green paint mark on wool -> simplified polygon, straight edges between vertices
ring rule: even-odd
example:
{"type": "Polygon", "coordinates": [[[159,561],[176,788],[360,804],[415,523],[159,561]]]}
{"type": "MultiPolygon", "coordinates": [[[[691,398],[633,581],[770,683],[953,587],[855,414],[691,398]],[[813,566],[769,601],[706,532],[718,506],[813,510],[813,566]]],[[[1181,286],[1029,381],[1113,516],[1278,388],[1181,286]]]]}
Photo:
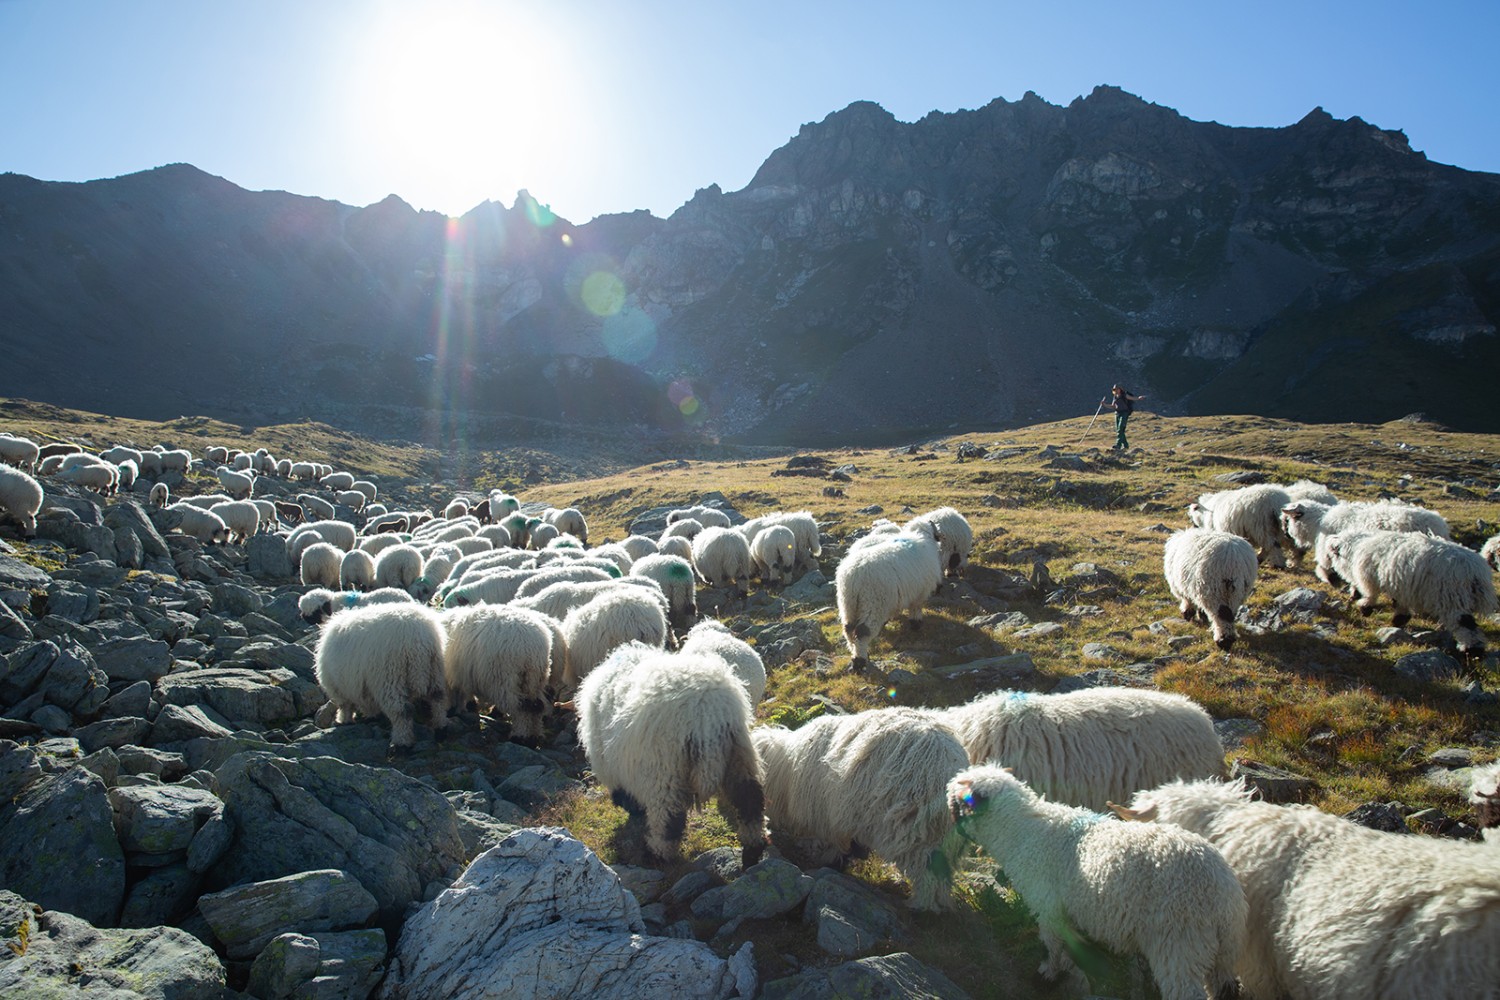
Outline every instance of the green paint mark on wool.
{"type": "Polygon", "coordinates": [[[675,580],[690,580],[692,576],[691,568],[684,563],[674,563],[668,567],[667,574],[668,577],[675,580]]]}

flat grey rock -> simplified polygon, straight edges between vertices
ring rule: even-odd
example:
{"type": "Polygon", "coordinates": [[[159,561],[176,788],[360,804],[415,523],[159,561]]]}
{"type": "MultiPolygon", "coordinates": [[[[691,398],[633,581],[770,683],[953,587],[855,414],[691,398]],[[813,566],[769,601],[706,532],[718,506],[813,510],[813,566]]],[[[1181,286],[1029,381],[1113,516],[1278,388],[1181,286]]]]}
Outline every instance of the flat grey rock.
{"type": "Polygon", "coordinates": [[[940,972],[920,962],[907,952],[856,960],[828,969],[820,969],[764,984],[761,1000],[839,1000],[857,997],[861,1000],[909,1000],[916,997],[926,1000],[967,1000],[968,995],[940,972]]]}
{"type": "Polygon", "coordinates": [[[349,873],[336,870],[309,870],[282,878],[239,884],[220,892],[202,895],[198,907],[231,958],[249,958],[256,955],[278,935],[290,932],[303,933],[363,926],[378,912],[377,900],[349,873]]]}

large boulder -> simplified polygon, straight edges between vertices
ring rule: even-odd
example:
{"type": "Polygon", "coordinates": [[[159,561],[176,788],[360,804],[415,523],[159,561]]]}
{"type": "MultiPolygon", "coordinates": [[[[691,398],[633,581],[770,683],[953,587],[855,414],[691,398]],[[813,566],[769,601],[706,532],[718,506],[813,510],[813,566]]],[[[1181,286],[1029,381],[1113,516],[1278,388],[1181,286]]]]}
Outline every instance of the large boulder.
{"type": "Polygon", "coordinates": [[[209,668],[171,674],[160,679],[155,689],[162,704],[183,706],[206,705],[236,725],[279,723],[312,714],[326,699],[315,683],[299,677],[291,670],[280,668],[265,670],[226,668],[209,668]]]}
{"type": "Polygon", "coordinates": [[[220,892],[201,895],[198,908],[232,959],[253,958],[278,935],[362,927],[377,913],[377,901],[363,886],[346,872],[335,870],[312,870],[281,878],[236,885],[220,892]]]}
{"type": "Polygon", "coordinates": [[[0,884],[49,909],[66,911],[98,926],[115,924],[124,897],[126,872],[123,852],[117,839],[105,783],[84,767],[71,767],[54,776],[33,781],[13,799],[0,804],[0,884]]]}

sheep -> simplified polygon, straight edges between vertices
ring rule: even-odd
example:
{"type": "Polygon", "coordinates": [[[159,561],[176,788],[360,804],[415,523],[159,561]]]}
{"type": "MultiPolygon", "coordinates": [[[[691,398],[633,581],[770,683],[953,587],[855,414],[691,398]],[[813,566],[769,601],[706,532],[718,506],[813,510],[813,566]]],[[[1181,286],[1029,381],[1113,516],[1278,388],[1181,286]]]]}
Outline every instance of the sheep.
{"type": "Polygon", "coordinates": [[[514,596],[519,599],[534,596],[554,583],[567,582],[595,582],[616,579],[599,567],[564,564],[535,570],[530,577],[519,585],[514,596]]]}
{"type": "Polygon", "coordinates": [[[302,461],[292,463],[289,469],[289,476],[300,481],[310,481],[317,478],[317,469],[314,463],[302,461]]]}
{"type": "Polygon", "coordinates": [[[141,453],[142,457],[138,465],[140,476],[154,479],[162,475],[161,454],[154,451],[146,451],[141,453]]]}
{"type": "Polygon", "coordinates": [[[274,501],[262,499],[249,500],[257,509],[259,513],[258,531],[267,532],[275,530],[277,526],[277,510],[274,501]]]}
{"type": "Polygon", "coordinates": [[[507,603],[515,598],[517,590],[521,584],[536,574],[534,569],[494,568],[477,573],[466,574],[463,580],[450,587],[445,587],[440,597],[441,606],[445,609],[483,603],[507,603]]]}
{"type": "Polygon", "coordinates": [[[385,504],[379,503],[367,503],[364,509],[367,518],[373,518],[388,513],[388,509],[385,504]]]}
{"type": "Polygon", "coordinates": [[[0,462],[4,462],[23,470],[34,469],[37,463],[40,450],[38,445],[29,439],[0,433],[0,462]]]}
{"type": "Polygon", "coordinates": [[[1358,596],[1356,604],[1364,616],[1372,613],[1382,592],[1389,596],[1393,606],[1392,624],[1403,628],[1414,614],[1431,618],[1453,635],[1460,653],[1482,653],[1486,643],[1477,620],[1496,612],[1497,600],[1491,568],[1479,554],[1461,545],[1432,535],[1401,531],[1350,531],[1320,537],[1317,550],[1319,578],[1335,584],[1341,579],[1348,582],[1358,596]]]}
{"type": "Polygon", "coordinates": [[[373,503],[378,499],[379,491],[378,486],[374,483],[368,480],[354,480],[351,485],[351,489],[356,490],[364,494],[367,503],[373,503]]]}
{"type": "Polygon", "coordinates": [[[85,462],[60,469],[55,476],[61,481],[95,490],[102,495],[112,495],[116,492],[119,476],[118,468],[110,465],[91,462],[85,462]]]}
{"type": "Polygon", "coordinates": [[[665,862],[676,854],[684,832],[688,810],[717,794],[721,808],[734,815],[744,868],[759,863],[765,848],[765,800],[761,770],[750,736],[751,708],[743,688],[721,659],[670,654],[634,645],[621,649],[585,679],[577,692],[578,734],[598,783],[611,790],[613,801],[631,814],[632,822],[644,820],[646,849],[651,857],[665,862]]]}
{"type": "Polygon", "coordinates": [[[53,455],[42,457],[36,465],[36,471],[38,475],[49,476],[55,475],[61,468],[64,455],[53,455]]]}
{"type": "Polygon", "coordinates": [[[376,588],[376,572],[374,559],[366,551],[355,549],[344,554],[340,562],[339,585],[342,590],[369,591],[376,588]]]}
{"type": "Polygon", "coordinates": [[[708,585],[714,587],[733,587],[742,594],[755,566],[748,543],[743,536],[729,528],[715,527],[704,529],[693,538],[693,564],[701,579],[708,585]]]}
{"type": "Polygon", "coordinates": [[[1481,557],[1496,571],[1500,571],[1500,534],[1488,539],[1482,546],[1480,550],[1481,557]]]}
{"type": "Polygon", "coordinates": [[[1282,806],[1256,801],[1241,783],[1175,782],[1135,795],[1129,808],[1113,807],[1124,818],[1174,824],[1206,838],[1222,853],[1243,886],[1249,903],[1248,938],[1238,970],[1247,996],[1289,997],[1293,1000],[1351,1000],[1369,998],[1497,997],[1500,967],[1500,853],[1493,844],[1476,844],[1373,830],[1307,806],[1282,806]]]}
{"type": "MultiPolygon", "coordinates": [[[[535,550],[544,548],[561,535],[557,527],[549,523],[544,522],[530,529],[528,533],[527,545],[529,549],[535,550]]],[[[504,532],[503,526],[493,524],[490,528],[498,528],[504,532]]]]}
{"type": "Polygon", "coordinates": [[[665,555],[671,555],[682,559],[692,565],[692,553],[691,542],[688,538],[680,536],[664,537],[658,544],[658,553],[665,555]]]}
{"type": "Polygon", "coordinates": [[[1284,487],[1285,491],[1293,501],[1308,500],[1330,505],[1339,503],[1336,497],[1325,485],[1308,480],[1299,480],[1284,487]]]}
{"type": "Polygon", "coordinates": [[[39,482],[27,473],[6,465],[0,465],[0,512],[8,513],[19,522],[24,536],[29,538],[35,535],[37,527],[36,516],[44,498],[44,491],[39,482]]]}
{"type": "Polygon", "coordinates": [[[1168,587],[1186,620],[1193,621],[1199,614],[1211,627],[1215,645],[1227,652],[1235,643],[1234,617],[1248,598],[1256,583],[1258,568],[1255,550],[1243,537],[1225,532],[1201,528],[1190,528],[1172,534],[1166,541],[1163,558],[1164,573],[1168,587]]]}
{"type": "Polygon", "coordinates": [[[494,547],[489,539],[484,539],[473,536],[467,536],[459,538],[442,540],[439,544],[446,544],[458,551],[460,556],[475,554],[492,551],[494,547]]]}
{"type": "Polygon", "coordinates": [[[661,602],[665,611],[667,606],[666,598],[655,581],[640,577],[628,577],[620,579],[556,582],[527,597],[516,597],[510,605],[537,611],[560,622],[570,612],[620,587],[634,586],[643,588],[661,602]]]}
{"type": "Polygon", "coordinates": [[[511,718],[512,741],[533,747],[540,746],[544,733],[543,725],[550,705],[546,693],[553,657],[553,631],[542,615],[529,610],[495,605],[479,605],[448,611],[441,617],[446,634],[444,672],[452,704],[463,706],[471,696],[478,700],[481,712],[493,707],[511,718]]]}
{"type": "Polygon", "coordinates": [[[443,517],[447,519],[454,519],[463,518],[469,514],[468,502],[461,498],[457,498],[450,502],[444,510],[443,517]]]}
{"type": "Polygon", "coordinates": [[[667,597],[672,625],[677,628],[686,627],[697,615],[695,576],[691,563],[679,557],[657,553],[643,556],[633,563],[629,575],[653,580],[667,597]]]}
{"type": "Polygon", "coordinates": [[[868,848],[895,866],[912,884],[911,907],[928,910],[951,906],[948,874],[957,855],[957,845],[948,837],[952,822],[943,797],[949,780],[968,765],[968,757],[950,729],[915,709],[889,708],[844,715],[818,717],[795,731],[773,726],[756,727],[751,733],[764,768],[768,820],[774,841],[786,836],[811,838],[831,845],[846,855],[868,848]],[[930,864],[934,851],[940,850],[948,866],[930,864]]]}
{"type": "Polygon", "coordinates": [[[764,522],[766,526],[781,525],[791,529],[797,541],[797,569],[804,571],[817,568],[817,560],[821,553],[821,536],[816,522],[811,514],[807,512],[765,514],[764,522]]]}
{"type": "Polygon", "coordinates": [[[229,448],[222,446],[209,446],[205,451],[205,462],[210,465],[217,466],[229,464],[230,459],[229,448]]]}
{"type": "Polygon", "coordinates": [[[72,443],[61,442],[41,445],[38,450],[38,460],[44,460],[50,457],[79,453],[83,451],[83,447],[72,443]]]}
{"type": "MultiPolygon", "coordinates": [[[[579,539],[569,534],[559,534],[543,545],[543,551],[550,556],[571,557],[580,557],[584,555],[584,547],[579,539]]],[[[531,534],[541,525],[535,525],[528,522],[524,529],[528,547],[531,534]]]]}
{"type": "Polygon", "coordinates": [[[434,730],[441,731],[446,724],[447,692],[444,677],[444,633],[436,613],[419,605],[403,603],[380,603],[354,608],[332,616],[322,627],[315,653],[315,677],[334,707],[336,722],[349,722],[353,714],[367,715],[384,714],[391,723],[391,752],[408,751],[415,742],[414,711],[420,704],[426,703],[434,730]]]}
{"type": "Polygon", "coordinates": [[[232,501],[213,506],[212,512],[221,519],[229,530],[228,541],[242,543],[258,532],[260,525],[260,510],[253,501],[232,501]]]}
{"type": "Polygon", "coordinates": [[[191,453],[184,450],[167,450],[161,452],[160,467],[162,473],[174,472],[180,475],[186,475],[192,463],[191,453]]]}
{"type": "Polygon", "coordinates": [[[623,539],[619,544],[630,556],[633,562],[638,560],[648,555],[657,554],[659,550],[656,541],[646,536],[632,534],[623,539]]]}
{"type": "Polygon", "coordinates": [[[576,536],[586,545],[588,538],[588,526],[583,514],[575,508],[570,507],[561,509],[549,507],[543,511],[541,516],[542,520],[557,529],[559,533],[567,533],[576,536]]]}
{"type": "Polygon", "coordinates": [[[436,518],[414,528],[413,532],[414,538],[429,538],[435,540],[447,540],[472,536],[476,533],[480,526],[478,519],[468,516],[450,519],[436,518]]]}
{"type": "Polygon", "coordinates": [[[424,558],[422,573],[408,588],[410,593],[423,603],[429,602],[443,583],[447,580],[453,566],[462,558],[462,554],[451,545],[440,545],[424,558]]]}
{"type": "Polygon", "coordinates": [[[300,565],[300,579],[303,585],[334,588],[341,586],[341,568],[344,555],[340,550],[326,542],[317,542],[307,547],[302,553],[300,565]]]}
{"type": "Polygon", "coordinates": [[[706,619],[696,624],[682,640],[678,651],[685,655],[714,655],[727,662],[745,687],[752,706],[758,704],[764,696],[766,684],[766,672],[764,664],[754,647],[735,636],[727,626],[715,619],[706,619]]]}
{"type": "Polygon", "coordinates": [[[772,525],[756,533],[749,543],[756,574],[766,585],[788,582],[796,561],[796,539],[791,529],[782,525],[772,525]]]}
{"type": "Polygon", "coordinates": [[[1041,939],[1049,954],[1038,971],[1050,981],[1073,966],[1067,943],[1078,934],[1117,952],[1139,951],[1144,956],[1164,1000],[1189,1000],[1236,995],[1236,966],[1247,936],[1247,896],[1229,863],[1204,836],[1174,827],[1124,823],[1092,810],[1046,801],[1007,771],[995,765],[978,765],[955,775],[946,792],[959,834],[979,844],[990,854],[1037,919],[1041,939]]]}
{"type": "Polygon", "coordinates": [[[362,510],[366,503],[366,497],[363,492],[355,490],[340,491],[335,496],[335,501],[339,504],[357,512],[362,510]]]}
{"type": "Polygon", "coordinates": [[[1475,808],[1476,813],[1475,826],[1479,828],[1487,841],[1493,844],[1500,844],[1500,762],[1489,766],[1475,768],[1472,775],[1469,801],[1475,808]]]}
{"type": "Polygon", "coordinates": [[[667,634],[666,614],[659,596],[636,587],[622,587],[568,613],[562,624],[567,652],[566,666],[562,680],[564,689],[572,689],[617,647],[627,642],[636,641],[658,648],[664,647],[667,634]]]}
{"type": "Polygon", "coordinates": [[[139,468],[137,462],[127,459],[117,463],[117,482],[119,490],[131,490],[139,475],[139,468]]]}
{"type": "Polygon", "coordinates": [[[237,471],[221,465],[214,474],[226,492],[234,499],[244,499],[249,497],[253,491],[254,481],[254,475],[246,471],[237,471]]]}
{"type": "Polygon", "coordinates": [[[138,469],[142,458],[142,452],[135,449],[120,445],[116,445],[99,453],[99,458],[111,464],[118,465],[128,460],[134,463],[138,469]]]}
{"type": "Polygon", "coordinates": [[[301,536],[312,534],[343,551],[354,549],[357,536],[354,527],[346,522],[331,520],[320,520],[304,523],[293,530],[288,543],[290,547],[301,536]]]}
{"type": "Polygon", "coordinates": [[[1102,811],[1109,801],[1124,801],[1134,792],[1174,780],[1224,776],[1224,753],[1210,715],[1196,703],[1180,695],[1150,690],[1104,687],[1053,695],[1001,690],[981,696],[961,706],[927,711],[955,732],[971,764],[994,762],[1011,768],[1018,778],[1049,799],[1102,811]]]}
{"type": "Polygon", "coordinates": [[[1452,537],[1447,521],[1434,511],[1405,504],[1355,502],[1330,504],[1304,499],[1282,506],[1280,513],[1282,528],[1300,551],[1315,550],[1319,535],[1356,530],[1379,530],[1428,533],[1446,540],[1452,537]]]}
{"type": "Polygon", "coordinates": [[[317,482],[321,488],[334,492],[338,492],[352,490],[355,479],[352,474],[345,472],[335,472],[324,476],[317,482]]]}
{"type": "Polygon", "coordinates": [[[393,587],[405,590],[409,590],[413,583],[422,575],[424,559],[420,551],[408,544],[404,544],[385,548],[375,559],[375,581],[377,587],[393,587]]]}
{"type": "Polygon", "coordinates": [[[275,474],[278,462],[266,449],[260,448],[255,452],[252,467],[257,474],[270,476],[275,474]]]}
{"type": "Polygon", "coordinates": [[[937,527],[932,521],[914,524],[873,544],[849,551],[840,562],[835,575],[836,592],[841,624],[852,659],[851,669],[860,673],[867,668],[870,643],[886,622],[901,608],[907,609],[911,626],[920,629],[923,603],[944,583],[937,527]]]}
{"type": "Polygon", "coordinates": [[[1292,501],[1284,488],[1274,484],[1259,484],[1238,489],[1202,495],[1188,509],[1189,518],[1194,526],[1226,532],[1245,538],[1258,552],[1259,558],[1278,568],[1285,568],[1286,561],[1282,546],[1282,528],[1280,522],[1280,511],[1292,501]]]}
{"type": "Polygon", "coordinates": [[[635,558],[625,549],[617,543],[605,543],[587,551],[588,558],[595,560],[603,560],[611,562],[615,565],[622,576],[628,575],[635,558]]]}
{"type": "Polygon", "coordinates": [[[498,522],[511,515],[519,512],[520,503],[517,498],[498,490],[492,490],[488,498],[492,521],[498,522]]]}
{"type": "Polygon", "coordinates": [[[165,509],[178,512],[181,516],[178,528],[182,533],[196,538],[204,544],[227,544],[229,535],[229,529],[222,519],[211,511],[183,502],[178,502],[165,509]]]}
{"type": "Polygon", "coordinates": [[[491,543],[492,547],[498,549],[511,547],[511,536],[504,526],[496,524],[486,524],[477,531],[474,537],[486,539],[491,543]]]}
{"type": "Polygon", "coordinates": [[[148,501],[150,505],[159,508],[166,507],[170,502],[170,491],[168,486],[164,483],[156,483],[152,487],[148,495],[148,501]]]}
{"type": "Polygon", "coordinates": [[[409,593],[392,588],[377,589],[362,593],[346,591],[336,591],[325,588],[313,588],[302,595],[298,601],[299,615],[310,624],[318,624],[334,614],[352,608],[384,603],[416,603],[409,593]]]}
{"type": "Polygon", "coordinates": [[[333,505],[327,501],[311,494],[303,493],[296,495],[296,501],[304,511],[306,518],[313,520],[333,520],[337,513],[333,505]]]}
{"type": "Polygon", "coordinates": [[[183,498],[176,502],[197,507],[201,509],[210,509],[219,504],[232,502],[231,498],[224,494],[203,494],[195,496],[183,498]]]}
{"type": "Polygon", "coordinates": [[[698,534],[704,530],[704,525],[692,518],[684,518],[667,524],[658,540],[658,546],[667,539],[673,537],[683,537],[690,541],[698,534]]]}
{"type": "Polygon", "coordinates": [[[696,505],[688,508],[676,509],[669,512],[666,518],[666,524],[670,525],[679,521],[691,519],[696,521],[703,527],[722,527],[727,528],[731,526],[730,518],[726,514],[716,509],[700,505],[696,505]]]}
{"type": "Polygon", "coordinates": [[[282,479],[288,479],[291,475],[292,461],[288,459],[280,459],[276,461],[272,474],[276,477],[282,479]]]}
{"type": "MultiPolygon", "coordinates": [[[[517,512],[509,515],[497,522],[506,529],[511,539],[512,546],[522,549],[529,547],[531,530],[541,523],[540,519],[530,517],[524,514],[517,512]]],[[[555,539],[547,545],[552,544],[558,540],[555,539]]],[[[573,536],[564,536],[560,534],[559,538],[573,536]]]]}
{"type": "Polygon", "coordinates": [[[274,524],[280,522],[289,525],[299,525],[305,520],[305,512],[300,505],[280,500],[271,500],[275,516],[270,523],[274,524]]]}
{"type": "Polygon", "coordinates": [[[463,580],[468,572],[494,568],[505,568],[509,569],[530,568],[535,567],[535,556],[516,550],[494,550],[464,556],[451,567],[447,580],[450,585],[455,585],[463,580]]]}

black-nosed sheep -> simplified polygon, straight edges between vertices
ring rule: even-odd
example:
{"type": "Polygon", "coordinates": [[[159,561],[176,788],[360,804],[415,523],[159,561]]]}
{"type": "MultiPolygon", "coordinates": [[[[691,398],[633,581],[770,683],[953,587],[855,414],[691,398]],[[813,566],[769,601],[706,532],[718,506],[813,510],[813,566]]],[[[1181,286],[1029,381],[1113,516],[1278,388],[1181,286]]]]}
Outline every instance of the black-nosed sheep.
{"type": "Polygon", "coordinates": [[[422,574],[424,559],[421,552],[410,544],[402,544],[383,549],[375,559],[375,578],[377,587],[391,587],[408,590],[422,574]]]}
{"type": "Polygon", "coordinates": [[[906,609],[912,628],[920,628],[923,605],[944,582],[938,531],[934,522],[916,522],[907,529],[882,537],[879,541],[851,548],[840,562],[835,575],[840,621],[852,658],[852,670],[861,671],[867,667],[870,644],[886,622],[900,610],[906,609]]]}
{"type": "Polygon", "coordinates": [[[766,684],[766,670],[761,657],[751,645],[734,635],[728,627],[718,620],[706,619],[695,625],[682,639],[678,652],[688,655],[714,655],[727,662],[745,687],[752,706],[758,704],[764,696],[766,684]]]}
{"type": "Polygon", "coordinates": [[[384,714],[392,725],[391,749],[410,748],[415,742],[414,722],[418,707],[426,704],[433,728],[440,731],[446,723],[447,691],[444,676],[444,634],[437,613],[414,603],[377,603],[334,614],[322,627],[315,654],[316,679],[334,707],[336,722],[349,722],[354,714],[365,716],[384,714]]]}
{"type": "MultiPolygon", "coordinates": [[[[969,562],[973,548],[973,530],[967,519],[955,509],[950,507],[941,507],[918,517],[914,521],[930,521],[937,527],[940,540],[941,559],[947,576],[960,578],[969,562]]],[[[908,529],[912,522],[907,522],[908,529]]]]}
{"type": "Polygon", "coordinates": [[[355,549],[343,554],[340,565],[339,582],[340,589],[365,592],[376,589],[376,572],[374,558],[367,552],[360,549],[355,549]]]}
{"type": "Polygon", "coordinates": [[[664,647],[668,631],[665,608],[660,594],[654,594],[638,587],[622,587],[569,613],[562,623],[568,654],[563,683],[565,689],[572,689],[609,655],[617,647],[628,642],[637,641],[656,648],[664,647]]]}
{"type": "Polygon", "coordinates": [[[0,436],[0,461],[22,469],[35,469],[41,449],[36,443],[26,438],[5,434],[0,436]]]}
{"type": "Polygon", "coordinates": [[[224,544],[228,542],[229,530],[224,521],[211,511],[180,501],[166,509],[180,513],[180,523],[178,527],[181,533],[194,537],[204,544],[224,544]]]}
{"type": "Polygon", "coordinates": [[[660,587],[668,601],[671,624],[677,628],[687,627],[697,615],[696,584],[692,565],[688,560],[675,556],[655,553],[641,556],[633,562],[630,571],[631,576],[651,579],[660,587]]]}
{"type": "Polygon", "coordinates": [[[148,495],[148,501],[150,505],[159,508],[168,506],[170,502],[170,491],[168,486],[164,483],[156,483],[152,487],[148,495]]]}
{"type": "Polygon", "coordinates": [[[770,525],[756,533],[749,544],[758,577],[766,584],[780,584],[788,582],[797,562],[797,544],[792,529],[784,525],[770,525]]]}
{"type": "Polygon", "coordinates": [[[479,605],[445,612],[441,618],[447,635],[444,655],[445,675],[452,704],[462,707],[471,697],[477,699],[481,711],[499,710],[510,718],[513,741],[538,747],[544,735],[543,725],[550,706],[546,691],[554,658],[553,640],[554,630],[539,613],[509,606],[479,605]]]}
{"type": "Polygon", "coordinates": [[[301,553],[300,568],[300,579],[303,585],[337,588],[341,586],[341,570],[344,553],[334,546],[326,542],[320,541],[307,546],[301,553]]]}
{"type": "Polygon", "coordinates": [[[220,504],[216,504],[211,511],[221,519],[229,530],[228,540],[232,543],[243,543],[259,531],[261,513],[259,507],[253,501],[232,501],[220,504]]]}
{"type": "Polygon", "coordinates": [[[1284,506],[1280,512],[1282,527],[1298,549],[1305,551],[1315,550],[1319,536],[1355,530],[1364,531],[1376,530],[1427,533],[1445,539],[1451,538],[1450,528],[1445,519],[1435,511],[1400,503],[1367,503],[1361,502],[1323,503],[1310,499],[1302,499],[1284,506]]]}
{"type": "Polygon", "coordinates": [[[737,592],[744,593],[749,580],[756,570],[749,546],[743,535],[726,527],[716,526],[702,530],[692,538],[693,565],[702,580],[710,587],[734,587],[737,592]]]}
{"type": "Polygon", "coordinates": [[[561,509],[553,508],[547,508],[542,515],[542,520],[556,528],[559,534],[571,534],[578,538],[586,545],[588,540],[588,526],[583,514],[575,508],[570,507],[561,509]]]}
{"type": "Polygon", "coordinates": [[[409,593],[392,588],[378,589],[362,593],[347,591],[336,591],[326,588],[313,588],[302,595],[298,601],[299,615],[310,624],[318,624],[338,612],[373,604],[390,603],[416,603],[409,593]]]}
{"type": "Polygon", "coordinates": [[[1244,538],[1231,533],[1201,528],[1190,528],[1170,535],[1164,547],[1163,566],[1167,584],[1185,619],[1192,621],[1199,615],[1210,624],[1215,643],[1220,649],[1229,650],[1235,642],[1234,620],[1238,610],[1248,598],[1256,583],[1258,567],[1255,551],[1244,538]]]}

